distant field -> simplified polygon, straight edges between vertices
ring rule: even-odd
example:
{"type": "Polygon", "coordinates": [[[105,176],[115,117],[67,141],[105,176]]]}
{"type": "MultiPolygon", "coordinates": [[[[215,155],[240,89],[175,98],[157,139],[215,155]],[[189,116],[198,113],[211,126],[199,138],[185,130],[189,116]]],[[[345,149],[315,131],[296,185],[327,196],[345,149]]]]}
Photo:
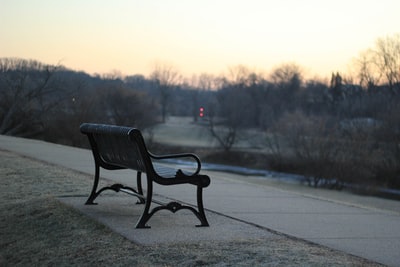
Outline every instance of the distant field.
{"type": "Polygon", "coordinates": [[[213,147],[217,145],[216,141],[210,134],[206,126],[199,124],[195,124],[192,117],[168,117],[166,123],[156,125],[153,129],[153,137],[155,142],[164,144],[184,146],[195,147],[213,147]]]}
{"type": "MultiPolygon", "coordinates": [[[[192,147],[218,147],[219,145],[216,139],[212,137],[206,124],[202,123],[194,123],[192,117],[177,117],[171,116],[167,118],[166,123],[156,125],[153,129],[153,137],[155,142],[165,144],[192,147]]],[[[256,148],[261,149],[265,149],[265,136],[261,132],[253,131],[248,131],[239,133],[237,144],[233,147],[242,149],[245,148],[252,149],[256,148]]]]}

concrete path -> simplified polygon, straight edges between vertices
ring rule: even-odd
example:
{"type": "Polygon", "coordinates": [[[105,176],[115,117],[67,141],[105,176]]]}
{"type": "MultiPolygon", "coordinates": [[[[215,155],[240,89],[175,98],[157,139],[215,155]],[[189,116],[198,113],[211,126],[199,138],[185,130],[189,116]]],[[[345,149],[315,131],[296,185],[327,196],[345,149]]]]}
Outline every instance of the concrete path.
{"type": "MultiPolygon", "coordinates": [[[[313,191],[299,187],[297,192],[273,185],[267,182],[267,178],[248,177],[218,172],[206,172],[211,176],[212,185],[204,190],[204,202],[211,227],[199,228],[192,227],[196,222],[191,214],[184,214],[177,218],[176,214],[155,216],[150,221],[151,229],[133,229],[132,218],[126,216],[140,216],[140,205],[129,210],[132,201],[120,195],[111,197],[107,193],[98,206],[82,206],[85,197],[65,198],[63,201],[75,206],[86,213],[101,220],[112,228],[117,227],[125,217],[126,223],[119,231],[128,235],[134,235],[139,242],[161,242],[172,239],[182,241],[195,235],[205,240],[219,238],[223,240],[253,237],[280,238],[274,233],[280,233],[309,241],[390,266],[400,266],[400,202],[368,197],[350,196],[346,193],[313,191]],[[154,240],[148,240],[150,230],[153,234],[154,240]]],[[[87,150],[32,140],[4,136],[0,136],[0,149],[11,151],[50,163],[92,175],[95,170],[91,152],[87,150]]],[[[164,198],[179,199],[189,203],[195,203],[193,186],[181,186],[165,187],[155,186],[155,192],[164,198]]],[[[119,182],[134,185],[132,177],[135,173],[127,171],[104,172],[102,176],[119,182]]]]}

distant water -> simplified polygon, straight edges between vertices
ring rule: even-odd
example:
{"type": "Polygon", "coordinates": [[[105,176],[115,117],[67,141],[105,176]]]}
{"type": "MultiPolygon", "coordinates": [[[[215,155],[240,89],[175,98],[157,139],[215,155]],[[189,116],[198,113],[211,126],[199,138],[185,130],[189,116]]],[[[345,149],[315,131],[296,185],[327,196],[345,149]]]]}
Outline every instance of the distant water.
{"type": "MultiPolygon", "coordinates": [[[[232,173],[241,175],[252,176],[257,176],[264,177],[269,179],[273,179],[290,183],[300,183],[304,180],[304,176],[301,175],[284,173],[267,170],[252,169],[250,168],[228,165],[210,163],[206,163],[202,162],[202,170],[216,171],[232,173]]],[[[192,168],[197,166],[196,163],[191,162],[183,160],[175,159],[169,159],[162,162],[168,162],[175,165],[179,168],[184,169],[192,168]]]]}
{"type": "MultiPolygon", "coordinates": [[[[262,170],[236,166],[210,163],[202,163],[202,169],[204,170],[226,172],[248,176],[255,176],[264,177],[267,179],[271,179],[287,183],[293,183],[300,184],[305,182],[305,177],[301,175],[285,173],[278,172],[267,170],[262,170]]],[[[400,200],[400,190],[383,188],[376,188],[372,191],[359,185],[346,184],[345,188],[349,190],[377,196],[385,198],[400,200]]],[[[191,162],[183,160],[169,159],[165,160],[172,164],[182,169],[196,167],[196,163],[191,162]]]]}

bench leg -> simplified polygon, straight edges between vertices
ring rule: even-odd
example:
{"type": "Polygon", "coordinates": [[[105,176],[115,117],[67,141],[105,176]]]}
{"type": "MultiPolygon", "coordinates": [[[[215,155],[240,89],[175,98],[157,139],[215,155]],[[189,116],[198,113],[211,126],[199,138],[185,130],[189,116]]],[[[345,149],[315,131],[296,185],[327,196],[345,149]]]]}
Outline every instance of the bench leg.
{"type": "MultiPolygon", "coordinates": [[[[141,172],[137,172],[137,186],[138,194],[143,195],[142,181],[141,176],[142,173],[141,172]]],[[[138,202],[136,203],[139,204],[145,204],[145,200],[143,198],[139,198],[138,202]]]]}
{"type": "Polygon", "coordinates": [[[93,185],[92,190],[85,204],[88,205],[92,205],[97,204],[92,201],[99,195],[96,193],[99,181],[100,169],[99,165],[96,162],[95,167],[95,174],[94,181],[93,185]]]}
{"type": "Polygon", "coordinates": [[[201,223],[201,225],[196,225],[199,227],[205,227],[209,226],[209,224],[206,217],[203,204],[203,197],[202,191],[203,193],[203,187],[199,186],[197,186],[197,198],[198,214],[196,214],[201,223]]]}
{"type": "Polygon", "coordinates": [[[151,227],[146,225],[146,224],[153,214],[151,213],[149,213],[152,200],[153,187],[151,179],[147,178],[147,190],[145,203],[145,207],[139,220],[136,225],[136,228],[149,228],[151,227]]]}

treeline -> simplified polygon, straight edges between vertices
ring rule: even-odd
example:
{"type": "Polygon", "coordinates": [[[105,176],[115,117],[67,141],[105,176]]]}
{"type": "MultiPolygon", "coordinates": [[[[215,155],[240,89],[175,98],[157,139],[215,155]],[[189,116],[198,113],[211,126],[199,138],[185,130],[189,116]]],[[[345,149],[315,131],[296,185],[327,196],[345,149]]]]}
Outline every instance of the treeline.
{"type": "Polygon", "coordinates": [[[297,67],[292,65],[286,65],[274,71],[271,82],[253,75],[243,76],[248,78],[225,84],[217,92],[210,107],[209,122],[210,130],[226,151],[231,150],[243,129],[253,128],[260,129],[267,133],[266,143],[269,149],[268,168],[284,172],[298,173],[305,176],[310,186],[340,189],[351,184],[357,184],[373,188],[377,187],[400,188],[400,82],[371,85],[366,87],[348,82],[338,73],[333,74],[329,84],[313,81],[303,81],[297,67]]]}
{"type": "Polygon", "coordinates": [[[146,127],[155,121],[155,104],[142,92],[128,88],[122,80],[90,76],[86,73],[72,71],[60,66],[47,65],[37,61],[14,58],[0,58],[0,65],[0,134],[44,139],[49,141],[79,146],[82,141],[77,130],[83,121],[93,121],[109,123],[132,125],[139,127],[146,127]]]}
{"type": "Polygon", "coordinates": [[[81,146],[87,143],[77,130],[84,121],[134,126],[143,129],[150,129],[153,124],[165,122],[168,115],[181,116],[192,116],[194,122],[200,121],[219,142],[221,151],[228,153],[234,149],[241,132],[252,129],[266,134],[265,145],[268,149],[266,167],[281,171],[295,172],[305,175],[312,186],[326,186],[339,189],[349,183],[364,184],[396,188],[400,187],[400,36],[396,35],[378,40],[375,47],[361,54],[355,64],[355,73],[347,76],[341,73],[332,73],[330,81],[304,80],[302,68],[295,64],[283,64],[277,67],[268,75],[257,73],[244,66],[230,68],[228,74],[217,76],[206,74],[184,79],[172,65],[158,65],[148,77],[139,74],[123,77],[117,73],[93,76],[58,66],[49,65],[33,60],[14,58],[0,58],[0,134],[28,137],[76,146],[81,146]],[[199,107],[204,107],[203,117],[199,117],[199,107]]]}

